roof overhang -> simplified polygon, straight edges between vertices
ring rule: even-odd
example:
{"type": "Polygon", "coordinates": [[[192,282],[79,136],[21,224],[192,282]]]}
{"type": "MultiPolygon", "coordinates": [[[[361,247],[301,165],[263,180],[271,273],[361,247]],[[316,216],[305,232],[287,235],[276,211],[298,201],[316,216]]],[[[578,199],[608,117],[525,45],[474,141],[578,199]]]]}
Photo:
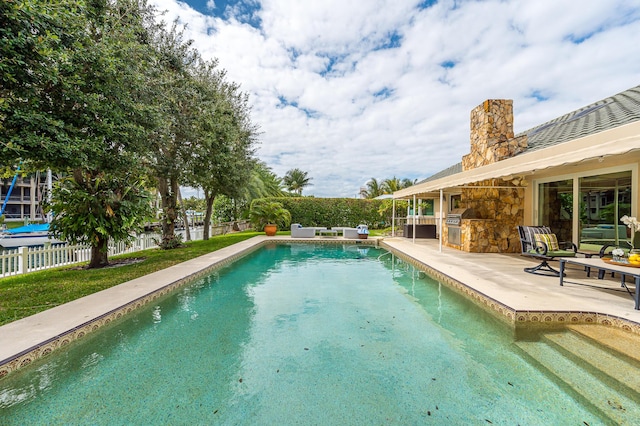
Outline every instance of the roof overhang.
{"type": "Polygon", "coordinates": [[[534,175],[541,171],[579,163],[590,160],[622,155],[635,151],[640,151],[640,120],[632,123],[590,135],[543,149],[537,150],[510,158],[491,164],[430,181],[425,182],[394,192],[393,199],[407,199],[416,196],[432,196],[442,190],[446,191],[472,184],[492,179],[534,175]]]}

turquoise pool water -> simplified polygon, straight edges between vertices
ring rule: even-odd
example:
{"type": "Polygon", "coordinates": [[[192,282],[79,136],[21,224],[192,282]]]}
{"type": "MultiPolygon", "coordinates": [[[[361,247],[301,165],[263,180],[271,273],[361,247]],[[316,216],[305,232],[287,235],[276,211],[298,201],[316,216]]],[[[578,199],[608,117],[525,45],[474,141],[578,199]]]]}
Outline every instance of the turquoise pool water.
{"type": "Polygon", "coordinates": [[[0,423],[4,425],[73,424],[258,424],[289,425],[448,424],[593,425],[603,423],[529,363],[513,347],[513,330],[445,287],[382,249],[357,245],[315,245],[293,244],[268,246],[188,286],[170,297],[0,381],[0,423]]]}

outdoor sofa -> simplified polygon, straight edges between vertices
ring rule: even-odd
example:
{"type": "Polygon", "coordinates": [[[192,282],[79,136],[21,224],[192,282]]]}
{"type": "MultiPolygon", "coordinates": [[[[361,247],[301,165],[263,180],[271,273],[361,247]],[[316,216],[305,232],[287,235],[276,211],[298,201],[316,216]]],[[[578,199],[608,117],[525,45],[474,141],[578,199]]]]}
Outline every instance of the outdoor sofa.
{"type": "Polygon", "coordinates": [[[291,224],[291,238],[311,238],[315,237],[316,232],[316,228],[312,227],[302,227],[302,225],[297,223],[291,224]]]}

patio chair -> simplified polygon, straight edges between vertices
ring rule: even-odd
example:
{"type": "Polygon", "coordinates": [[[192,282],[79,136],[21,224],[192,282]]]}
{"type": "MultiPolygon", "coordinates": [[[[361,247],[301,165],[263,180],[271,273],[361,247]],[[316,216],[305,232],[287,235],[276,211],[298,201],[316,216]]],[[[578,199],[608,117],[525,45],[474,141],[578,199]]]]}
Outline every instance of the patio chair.
{"type": "Polygon", "coordinates": [[[542,262],[534,267],[524,268],[524,271],[528,273],[558,277],[561,273],[550,266],[548,262],[560,257],[575,257],[577,252],[577,246],[571,242],[558,242],[556,235],[547,226],[518,226],[518,230],[521,243],[521,255],[536,258],[542,262]]]}
{"type": "Polygon", "coordinates": [[[302,227],[302,225],[297,223],[291,224],[291,238],[311,238],[315,237],[316,229],[313,227],[302,227]]]}

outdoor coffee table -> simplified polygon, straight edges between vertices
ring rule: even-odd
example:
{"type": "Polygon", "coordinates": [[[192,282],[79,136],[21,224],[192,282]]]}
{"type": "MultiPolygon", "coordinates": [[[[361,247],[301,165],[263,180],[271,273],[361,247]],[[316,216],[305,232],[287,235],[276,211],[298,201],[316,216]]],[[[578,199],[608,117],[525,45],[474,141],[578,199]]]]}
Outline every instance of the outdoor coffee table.
{"type": "Polygon", "coordinates": [[[338,233],[338,231],[334,229],[322,229],[324,230],[319,230],[318,233],[321,236],[330,236],[337,237],[338,233]]]}
{"type": "Polygon", "coordinates": [[[621,285],[629,291],[625,282],[625,276],[630,276],[634,278],[635,282],[635,292],[634,296],[635,302],[635,309],[640,311],[640,295],[639,291],[640,287],[640,268],[612,263],[608,263],[599,258],[559,258],[560,268],[560,285],[563,286],[565,264],[572,264],[586,267],[587,269],[596,268],[602,271],[615,272],[621,274],[621,285]]]}

